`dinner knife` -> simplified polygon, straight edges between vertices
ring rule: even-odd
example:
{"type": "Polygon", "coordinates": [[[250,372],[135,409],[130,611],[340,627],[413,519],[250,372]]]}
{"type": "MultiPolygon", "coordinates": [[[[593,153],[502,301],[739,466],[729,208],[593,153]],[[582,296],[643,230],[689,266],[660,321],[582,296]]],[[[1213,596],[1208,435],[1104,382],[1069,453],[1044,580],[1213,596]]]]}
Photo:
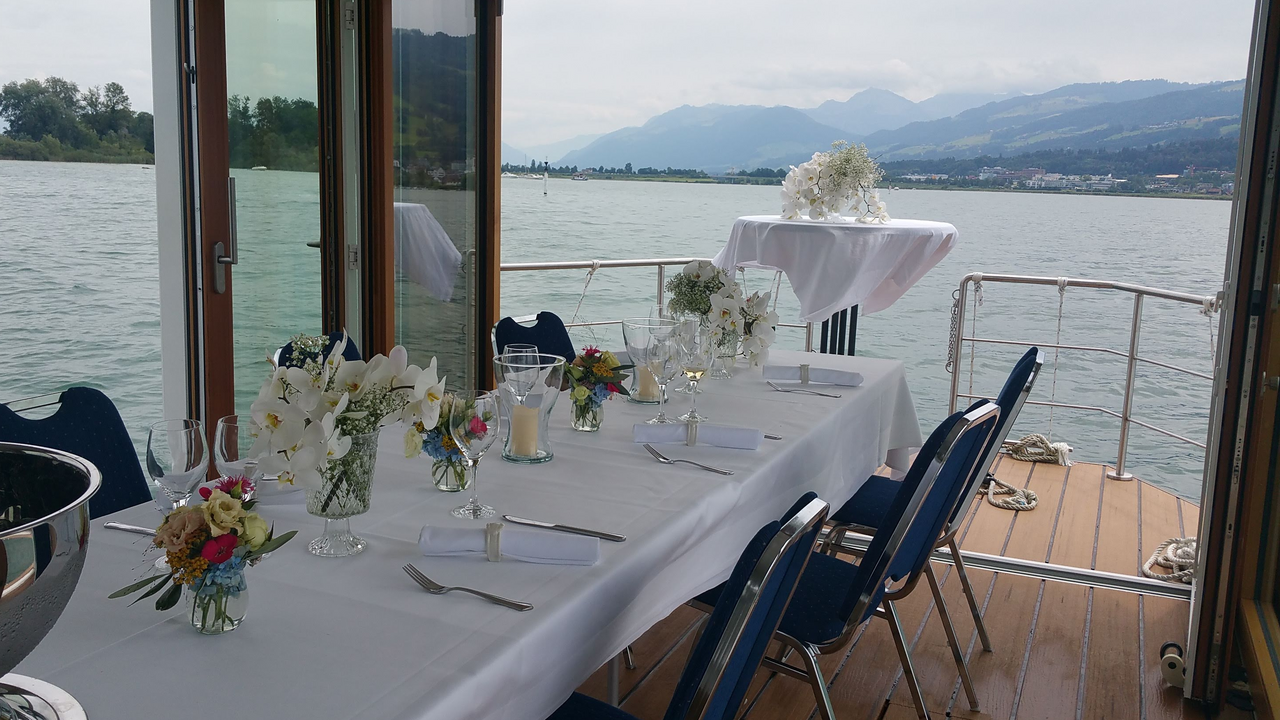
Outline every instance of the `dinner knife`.
{"type": "Polygon", "coordinates": [[[118,530],[126,532],[154,537],[156,534],[156,530],[152,528],[130,525],[113,521],[109,521],[104,523],[105,528],[118,530]]]}
{"type": "Polygon", "coordinates": [[[625,536],[606,532],[528,519],[510,515],[503,515],[504,520],[514,523],[594,537],[613,542],[622,542],[626,540],[625,536]]]}

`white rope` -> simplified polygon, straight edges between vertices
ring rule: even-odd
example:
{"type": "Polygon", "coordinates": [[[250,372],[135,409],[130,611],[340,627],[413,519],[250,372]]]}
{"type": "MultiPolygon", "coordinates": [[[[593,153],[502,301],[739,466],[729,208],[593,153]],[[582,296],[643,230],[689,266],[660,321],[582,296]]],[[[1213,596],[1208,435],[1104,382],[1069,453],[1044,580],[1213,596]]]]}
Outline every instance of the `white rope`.
{"type": "Polygon", "coordinates": [[[1061,329],[1065,296],[1068,281],[1068,277],[1058,277],[1057,282],[1059,297],[1059,301],[1055,339],[1054,358],[1054,363],[1051,386],[1051,394],[1049,410],[1048,439],[1052,438],[1053,431],[1054,409],[1053,403],[1056,399],[1056,379],[1059,362],[1059,350],[1057,346],[1061,344],[1061,329]]]}
{"type": "Polygon", "coordinates": [[[1171,582],[1191,583],[1194,576],[1198,549],[1197,537],[1171,538],[1161,543],[1142,567],[1142,574],[1148,578],[1171,582]],[[1172,571],[1167,573],[1160,573],[1153,571],[1156,566],[1172,571]]]}
{"type": "Polygon", "coordinates": [[[589,288],[592,279],[596,271],[600,269],[601,265],[600,260],[592,260],[592,266],[587,272],[585,279],[583,288],[569,324],[575,323],[578,321],[580,310],[589,288]]]}
{"type": "Polygon", "coordinates": [[[1006,443],[1005,450],[1014,459],[1026,462],[1051,462],[1059,465],[1068,466],[1072,464],[1068,456],[1072,449],[1066,442],[1053,443],[1044,434],[1032,433],[1013,443],[1006,443]]]}
{"type": "Polygon", "coordinates": [[[988,475],[987,482],[979,488],[979,494],[985,495],[989,504],[999,508],[1017,511],[1027,511],[1035,509],[1038,504],[1038,495],[1033,491],[1023,488],[1016,488],[988,475]]]}

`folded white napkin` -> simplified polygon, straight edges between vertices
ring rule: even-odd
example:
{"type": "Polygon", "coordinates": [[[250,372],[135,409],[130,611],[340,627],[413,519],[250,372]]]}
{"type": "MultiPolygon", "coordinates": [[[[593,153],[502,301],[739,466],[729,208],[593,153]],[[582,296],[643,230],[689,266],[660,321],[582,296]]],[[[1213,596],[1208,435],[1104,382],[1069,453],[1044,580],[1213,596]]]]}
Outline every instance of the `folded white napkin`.
{"type": "MultiPolygon", "coordinates": [[[[505,524],[500,533],[500,552],[503,558],[535,563],[565,565],[594,565],[600,558],[600,539],[592,537],[520,527],[505,524]]],[[[484,528],[441,527],[427,525],[422,529],[418,543],[421,552],[426,556],[486,555],[486,532],[484,528]]]]}
{"type": "MultiPolygon", "coordinates": [[[[699,423],[697,433],[696,444],[735,449],[757,450],[763,440],[763,432],[758,429],[699,423]]],[[[633,438],[635,443],[686,443],[688,428],[685,423],[656,424],[652,425],[642,423],[633,425],[633,438]]]]}
{"type": "MultiPolygon", "coordinates": [[[[864,377],[857,372],[816,367],[811,367],[809,371],[810,382],[855,387],[862,384],[864,377]]],[[[801,370],[798,364],[791,364],[779,365],[767,364],[762,368],[763,378],[767,380],[800,381],[801,377],[801,370]]]]}

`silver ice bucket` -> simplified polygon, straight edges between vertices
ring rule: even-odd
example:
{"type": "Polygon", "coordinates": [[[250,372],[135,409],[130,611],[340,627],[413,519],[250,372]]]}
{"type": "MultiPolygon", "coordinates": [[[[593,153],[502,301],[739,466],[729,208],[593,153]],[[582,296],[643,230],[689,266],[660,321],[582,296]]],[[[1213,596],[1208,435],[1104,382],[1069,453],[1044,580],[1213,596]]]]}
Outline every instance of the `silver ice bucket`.
{"type": "MultiPolygon", "coordinates": [[[[85,559],[90,526],[89,499],[100,488],[101,476],[95,465],[75,455],[37,446],[0,442],[0,623],[0,677],[8,673],[38,645],[59,618],[77,584],[85,559]]],[[[0,719],[7,715],[3,694],[12,692],[24,678],[11,675],[0,684],[0,719]]]]}

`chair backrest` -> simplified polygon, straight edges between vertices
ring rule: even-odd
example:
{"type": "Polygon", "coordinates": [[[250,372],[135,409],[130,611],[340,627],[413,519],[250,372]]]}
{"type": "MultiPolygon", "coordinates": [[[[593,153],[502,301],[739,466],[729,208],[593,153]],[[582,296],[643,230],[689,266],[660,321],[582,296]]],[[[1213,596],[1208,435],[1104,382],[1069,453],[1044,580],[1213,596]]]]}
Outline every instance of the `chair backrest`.
{"type": "MultiPolygon", "coordinates": [[[[981,457],[950,515],[944,534],[950,534],[956,530],[959,522],[971,505],[982,482],[991,470],[1000,448],[1021,411],[1037,379],[1045,359],[1044,353],[1032,346],[1015,365],[995,401],[1000,409],[1000,416],[982,452],[981,457]]],[[[980,403],[976,403],[968,409],[973,409],[980,403]]]]}
{"type": "Polygon", "coordinates": [[[504,317],[493,328],[492,337],[496,355],[501,354],[508,344],[531,344],[536,346],[541,353],[558,355],[565,358],[567,363],[572,363],[577,356],[573,343],[563,322],[556,314],[544,310],[533,317],[524,317],[518,318],[504,317]],[[535,321],[533,325],[521,324],[531,320],[535,321]]]}
{"type": "MultiPolygon", "coordinates": [[[[277,350],[273,358],[277,366],[291,366],[295,365],[292,359],[294,348],[293,343],[289,342],[277,350]]],[[[349,336],[341,356],[346,360],[362,360],[363,358],[354,340],[349,336]]],[[[342,332],[328,333],[328,340],[321,355],[327,358],[337,344],[341,341],[343,336],[342,332]]]]}
{"type": "Polygon", "coordinates": [[[92,463],[101,472],[102,482],[100,489],[90,500],[90,516],[96,518],[151,500],[151,490],[124,422],[111,400],[99,390],[86,387],[72,387],[62,392],[58,399],[59,408],[49,417],[30,419],[22,416],[5,405],[0,405],[0,441],[37,445],[75,454],[92,463]]]}
{"type": "Polygon", "coordinates": [[[984,401],[977,409],[953,414],[940,423],[923,445],[858,565],[858,571],[843,602],[842,612],[846,618],[846,634],[866,620],[880,603],[889,582],[919,573],[923,566],[913,567],[921,556],[926,561],[950,509],[977,457],[981,444],[989,434],[999,414],[998,406],[984,401]]]}
{"type": "Polygon", "coordinates": [[[686,665],[664,717],[668,720],[731,720],[735,717],[754,674],[778,625],[815,543],[828,511],[828,504],[814,497],[784,523],[773,521],[759,531],[741,555],[686,665]]]}

